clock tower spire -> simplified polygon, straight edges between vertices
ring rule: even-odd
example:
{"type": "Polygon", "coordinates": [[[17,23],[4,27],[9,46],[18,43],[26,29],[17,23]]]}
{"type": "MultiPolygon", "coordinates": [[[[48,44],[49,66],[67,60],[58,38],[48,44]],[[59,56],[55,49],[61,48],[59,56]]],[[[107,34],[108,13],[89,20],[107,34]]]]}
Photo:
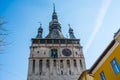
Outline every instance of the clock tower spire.
{"type": "Polygon", "coordinates": [[[65,38],[62,33],[61,30],[61,26],[58,20],[58,18],[55,8],[55,4],[53,2],[53,9],[52,20],[49,24],[49,34],[45,37],[47,38],[51,39],[50,38],[63,39],[65,38]]]}
{"type": "Polygon", "coordinates": [[[55,8],[55,4],[53,2],[53,11],[52,20],[58,20],[57,14],[55,8]]]}

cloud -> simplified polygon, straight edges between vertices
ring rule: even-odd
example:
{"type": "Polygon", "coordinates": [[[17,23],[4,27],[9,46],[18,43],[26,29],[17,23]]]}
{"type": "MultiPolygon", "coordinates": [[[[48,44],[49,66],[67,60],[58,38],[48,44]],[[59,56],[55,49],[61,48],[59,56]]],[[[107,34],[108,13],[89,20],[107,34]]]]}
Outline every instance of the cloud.
{"type": "Polygon", "coordinates": [[[94,38],[102,25],[104,20],[104,18],[110,5],[112,0],[103,0],[102,6],[101,7],[99,11],[99,13],[96,20],[95,25],[95,27],[93,31],[87,44],[85,49],[85,53],[86,53],[91,45],[93,40],[94,40],[94,38]]]}

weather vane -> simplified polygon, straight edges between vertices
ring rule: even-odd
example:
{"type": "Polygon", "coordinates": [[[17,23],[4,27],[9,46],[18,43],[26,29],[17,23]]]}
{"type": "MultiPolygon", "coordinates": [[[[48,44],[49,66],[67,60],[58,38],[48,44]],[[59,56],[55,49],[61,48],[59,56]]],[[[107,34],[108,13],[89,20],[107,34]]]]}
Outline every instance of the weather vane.
{"type": "Polygon", "coordinates": [[[40,28],[42,26],[41,22],[37,22],[40,24],[40,28]]]}
{"type": "Polygon", "coordinates": [[[69,28],[71,28],[70,24],[68,24],[69,28]]]}
{"type": "Polygon", "coordinates": [[[53,9],[55,13],[55,4],[53,2],[53,9]]]}

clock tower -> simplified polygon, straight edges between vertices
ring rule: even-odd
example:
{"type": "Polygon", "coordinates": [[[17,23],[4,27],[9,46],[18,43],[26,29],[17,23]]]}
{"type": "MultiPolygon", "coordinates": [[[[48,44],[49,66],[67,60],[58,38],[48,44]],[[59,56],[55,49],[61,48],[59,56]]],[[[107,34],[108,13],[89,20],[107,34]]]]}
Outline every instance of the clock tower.
{"type": "Polygon", "coordinates": [[[80,39],[76,39],[76,37],[74,35],[73,29],[72,29],[69,24],[69,31],[68,29],[69,34],[69,38],[64,37],[63,33],[62,35],[61,26],[59,22],[58,23],[58,18],[57,14],[55,10],[55,5],[53,8],[52,20],[49,24],[49,32],[47,36],[43,38],[42,36],[43,30],[42,26],[40,24],[40,28],[38,30],[37,36],[34,38],[32,38],[32,43],[30,47],[29,65],[28,66],[28,75],[27,80],[77,80],[81,73],[86,69],[85,65],[85,61],[83,53],[81,44],[80,43],[80,39]]]}

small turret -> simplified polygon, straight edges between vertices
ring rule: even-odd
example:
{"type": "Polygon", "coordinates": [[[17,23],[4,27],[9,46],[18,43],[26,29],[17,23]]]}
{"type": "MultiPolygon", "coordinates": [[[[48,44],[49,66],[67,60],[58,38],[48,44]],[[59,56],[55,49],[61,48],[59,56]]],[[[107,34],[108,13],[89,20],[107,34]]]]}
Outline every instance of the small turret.
{"type": "Polygon", "coordinates": [[[41,39],[42,37],[43,28],[41,27],[42,25],[40,22],[40,27],[38,29],[38,33],[36,37],[36,38],[41,39]]]}
{"type": "Polygon", "coordinates": [[[70,39],[76,39],[74,35],[73,29],[71,28],[70,24],[68,24],[69,28],[69,35],[70,39]]]}

